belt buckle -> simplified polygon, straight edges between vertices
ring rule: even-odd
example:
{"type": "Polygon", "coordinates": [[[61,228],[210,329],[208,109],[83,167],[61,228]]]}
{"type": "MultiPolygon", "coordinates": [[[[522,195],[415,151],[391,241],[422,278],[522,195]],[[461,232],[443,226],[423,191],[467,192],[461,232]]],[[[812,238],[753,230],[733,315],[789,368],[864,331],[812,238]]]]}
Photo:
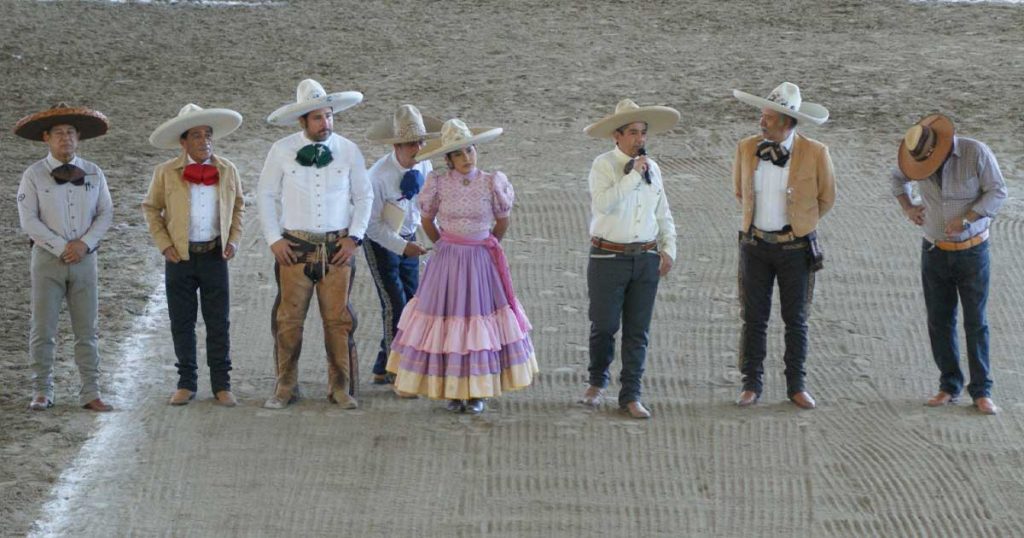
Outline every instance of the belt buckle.
{"type": "Polygon", "coordinates": [[[623,250],[623,254],[633,256],[641,254],[643,251],[643,244],[635,244],[631,243],[629,244],[625,244],[623,250]]]}

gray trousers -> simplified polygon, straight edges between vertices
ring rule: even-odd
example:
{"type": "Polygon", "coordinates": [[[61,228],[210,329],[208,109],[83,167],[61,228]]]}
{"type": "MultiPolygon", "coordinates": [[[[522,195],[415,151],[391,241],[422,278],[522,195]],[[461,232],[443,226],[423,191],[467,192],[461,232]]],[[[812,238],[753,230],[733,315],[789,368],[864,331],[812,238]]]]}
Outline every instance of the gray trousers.
{"type": "Polygon", "coordinates": [[[658,270],[661,258],[654,252],[631,255],[616,254],[591,247],[587,273],[590,327],[589,346],[590,350],[589,381],[592,386],[606,388],[609,380],[609,367],[615,357],[615,339],[621,324],[622,332],[621,349],[622,367],[620,378],[619,405],[623,406],[640,398],[649,337],[649,331],[659,280],[658,270]]]}
{"type": "Polygon", "coordinates": [[[43,394],[53,401],[53,367],[55,355],[55,344],[59,315],[63,302],[67,300],[74,338],[75,361],[81,378],[79,401],[83,405],[99,397],[99,364],[97,316],[98,312],[97,259],[95,252],[88,254],[77,264],[66,264],[58,257],[37,245],[32,248],[31,265],[31,302],[32,314],[29,345],[33,374],[33,387],[36,394],[43,394]]]}

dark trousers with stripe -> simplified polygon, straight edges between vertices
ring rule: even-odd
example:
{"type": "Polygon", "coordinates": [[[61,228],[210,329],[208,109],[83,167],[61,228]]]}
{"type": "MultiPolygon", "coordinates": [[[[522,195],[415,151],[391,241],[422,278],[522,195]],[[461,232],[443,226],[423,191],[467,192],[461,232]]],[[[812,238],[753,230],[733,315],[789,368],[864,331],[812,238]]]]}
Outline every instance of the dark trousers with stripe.
{"type": "Polygon", "coordinates": [[[655,250],[634,255],[618,254],[592,247],[587,272],[589,302],[589,317],[591,324],[589,341],[590,359],[589,369],[590,385],[605,389],[609,380],[609,367],[614,359],[616,334],[622,327],[620,390],[618,401],[621,406],[640,399],[649,337],[649,331],[659,280],[658,272],[660,257],[655,250]]]}
{"type": "Polygon", "coordinates": [[[189,253],[189,259],[177,263],[165,262],[165,285],[172,336],[177,361],[176,365],[179,375],[178,388],[193,391],[197,391],[196,325],[198,312],[201,308],[206,329],[207,363],[210,371],[211,387],[214,393],[230,389],[229,373],[231,369],[229,329],[229,282],[227,261],[223,259],[220,246],[206,253],[189,253]]]}
{"type": "MultiPolygon", "coordinates": [[[[419,257],[406,257],[397,255],[372,240],[366,240],[364,247],[365,256],[380,300],[383,326],[379,350],[373,369],[373,375],[386,375],[385,367],[390,350],[390,345],[397,331],[398,322],[405,305],[414,295],[418,286],[419,272],[419,257]]],[[[413,240],[415,235],[403,238],[413,240]]]]}
{"type": "Polygon", "coordinates": [[[800,238],[786,243],[769,243],[756,238],[748,240],[741,238],[739,249],[739,268],[738,275],[742,325],[739,356],[739,368],[743,377],[743,389],[761,394],[763,387],[763,363],[766,356],[767,327],[771,311],[771,301],[775,280],[779,287],[781,313],[785,326],[784,374],[787,382],[787,397],[805,390],[804,382],[806,374],[804,366],[808,349],[808,321],[814,286],[814,272],[810,269],[809,246],[807,239],[800,238]]]}

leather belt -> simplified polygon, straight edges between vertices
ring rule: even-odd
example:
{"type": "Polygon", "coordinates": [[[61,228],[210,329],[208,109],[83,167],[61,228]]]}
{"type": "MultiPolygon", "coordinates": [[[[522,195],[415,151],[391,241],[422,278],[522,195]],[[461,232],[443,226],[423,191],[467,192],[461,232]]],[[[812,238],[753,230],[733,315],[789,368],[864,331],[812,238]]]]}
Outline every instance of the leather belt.
{"type": "Polygon", "coordinates": [[[194,254],[202,254],[210,252],[214,250],[220,246],[220,238],[219,236],[211,240],[202,242],[189,242],[188,249],[189,253],[194,254]]]}
{"type": "Polygon", "coordinates": [[[796,236],[792,230],[773,232],[764,231],[757,228],[753,227],[751,232],[753,236],[768,243],[786,243],[794,241],[801,238],[796,236]]]}
{"type": "Polygon", "coordinates": [[[300,230],[284,230],[283,234],[299,240],[311,243],[334,243],[339,239],[348,236],[347,228],[342,230],[325,232],[311,232],[300,230]]]}
{"type": "Polygon", "coordinates": [[[627,243],[627,244],[611,242],[597,237],[591,237],[591,244],[595,247],[602,250],[629,255],[636,255],[648,251],[653,250],[657,248],[657,241],[634,243],[627,243]]]}
{"type": "Polygon", "coordinates": [[[950,241],[938,241],[932,242],[933,245],[943,251],[959,251],[971,248],[985,242],[989,237],[989,230],[987,229],[980,233],[966,240],[958,242],[950,241]]]}

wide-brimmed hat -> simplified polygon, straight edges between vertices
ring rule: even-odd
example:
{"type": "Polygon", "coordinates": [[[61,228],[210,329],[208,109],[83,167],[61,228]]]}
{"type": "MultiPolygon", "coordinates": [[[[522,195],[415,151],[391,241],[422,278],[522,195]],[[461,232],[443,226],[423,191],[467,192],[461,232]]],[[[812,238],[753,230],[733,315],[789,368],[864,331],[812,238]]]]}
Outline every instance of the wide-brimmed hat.
{"type": "Polygon", "coordinates": [[[74,126],[78,132],[79,141],[102,136],[107,132],[109,125],[107,117],[98,111],[83,107],[71,107],[62,102],[46,110],[23,117],[16,124],[13,131],[17,136],[34,141],[43,141],[43,133],[47,131],[56,125],[66,124],[74,126]]]}
{"type": "Polygon", "coordinates": [[[615,130],[623,126],[636,122],[647,122],[647,134],[655,134],[667,131],[673,128],[680,119],[680,115],[678,111],[672,108],[663,106],[639,106],[630,99],[623,99],[615,106],[615,112],[587,126],[583,131],[588,135],[597,138],[612,138],[615,130]]]}
{"type": "Polygon", "coordinates": [[[800,89],[797,85],[789,82],[783,82],[772,91],[766,99],[738,90],[733,90],[734,97],[743,102],[759,108],[767,107],[780,113],[803,121],[807,121],[819,125],[825,123],[829,117],[829,111],[824,107],[818,104],[802,101],[800,89]]]}
{"type": "Polygon", "coordinates": [[[345,91],[328,94],[320,83],[312,79],[305,79],[299,83],[296,92],[296,102],[280,107],[268,116],[267,121],[274,125],[290,125],[298,121],[300,117],[314,110],[330,107],[336,114],[361,102],[364,95],[357,91],[345,91]]]}
{"type": "Polygon", "coordinates": [[[951,119],[941,114],[932,114],[923,118],[908,130],[900,142],[898,150],[898,165],[900,170],[908,179],[915,180],[925,179],[935,173],[944,162],[952,148],[955,129],[951,119]]]}
{"type": "Polygon", "coordinates": [[[238,112],[225,108],[204,109],[190,102],[182,107],[177,116],[164,122],[153,131],[149,138],[151,145],[163,149],[176,149],[180,147],[180,138],[182,134],[195,127],[204,126],[209,126],[213,132],[212,139],[219,139],[235,131],[243,122],[242,116],[238,112]]]}
{"type": "Polygon", "coordinates": [[[494,139],[503,133],[503,128],[475,128],[471,129],[460,119],[454,118],[446,121],[442,126],[440,137],[429,141],[415,156],[415,161],[421,161],[473,145],[484,143],[494,139]]]}
{"type": "Polygon", "coordinates": [[[435,138],[439,136],[443,123],[440,119],[430,116],[423,116],[415,106],[408,104],[400,106],[394,114],[390,117],[383,118],[373,124],[367,132],[366,137],[368,141],[381,144],[397,144],[435,138]]]}

